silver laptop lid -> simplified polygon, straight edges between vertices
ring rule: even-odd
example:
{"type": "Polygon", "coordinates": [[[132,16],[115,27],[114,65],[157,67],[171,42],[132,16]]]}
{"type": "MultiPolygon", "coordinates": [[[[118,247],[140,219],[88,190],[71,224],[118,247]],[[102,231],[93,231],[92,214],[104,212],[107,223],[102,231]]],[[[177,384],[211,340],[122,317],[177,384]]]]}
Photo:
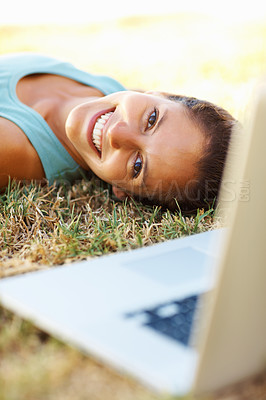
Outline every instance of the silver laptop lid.
{"type": "Polygon", "coordinates": [[[251,107],[247,111],[251,118],[244,131],[247,141],[241,149],[242,161],[236,160],[231,170],[225,172],[226,179],[230,179],[236,186],[235,197],[225,205],[225,199],[229,197],[222,193],[221,198],[224,196],[222,208],[230,208],[231,229],[228,235],[223,258],[220,265],[219,284],[215,291],[210,306],[210,315],[201,342],[201,356],[194,388],[195,393],[200,393],[213,390],[253,375],[266,369],[266,258],[265,231],[266,221],[265,210],[266,188],[266,83],[258,88],[251,107]]]}

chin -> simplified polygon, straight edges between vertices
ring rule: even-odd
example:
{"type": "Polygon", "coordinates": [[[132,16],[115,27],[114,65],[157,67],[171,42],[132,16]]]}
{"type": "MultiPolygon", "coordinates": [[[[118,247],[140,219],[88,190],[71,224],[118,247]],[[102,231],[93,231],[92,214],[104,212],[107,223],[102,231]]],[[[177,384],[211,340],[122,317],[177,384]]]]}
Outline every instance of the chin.
{"type": "Polygon", "coordinates": [[[66,135],[70,141],[74,142],[78,139],[79,135],[79,132],[81,132],[80,120],[79,117],[78,119],[74,108],[74,110],[71,111],[67,118],[65,125],[65,129],[66,135]]]}
{"type": "Polygon", "coordinates": [[[70,138],[74,131],[73,122],[73,109],[69,114],[66,120],[65,125],[65,131],[68,138],[70,138]]]}

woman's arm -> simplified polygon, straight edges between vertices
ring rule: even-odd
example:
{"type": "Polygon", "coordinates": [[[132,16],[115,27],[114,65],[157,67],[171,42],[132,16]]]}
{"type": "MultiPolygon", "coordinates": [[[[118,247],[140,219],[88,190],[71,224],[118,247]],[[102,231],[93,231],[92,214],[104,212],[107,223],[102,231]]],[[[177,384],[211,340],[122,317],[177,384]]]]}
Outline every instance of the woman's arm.
{"type": "Polygon", "coordinates": [[[42,180],[45,176],[44,171],[40,160],[35,150],[28,139],[18,126],[6,119],[0,117],[0,144],[1,142],[0,151],[0,187],[5,187],[8,183],[9,177],[18,180],[42,180]]]}

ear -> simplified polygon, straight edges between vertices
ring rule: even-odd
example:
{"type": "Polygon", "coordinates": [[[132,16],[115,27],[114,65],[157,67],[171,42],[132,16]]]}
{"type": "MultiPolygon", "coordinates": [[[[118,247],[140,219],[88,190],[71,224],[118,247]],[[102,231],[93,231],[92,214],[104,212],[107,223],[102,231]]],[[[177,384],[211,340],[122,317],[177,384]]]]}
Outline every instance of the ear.
{"type": "Polygon", "coordinates": [[[124,191],[114,186],[112,186],[113,193],[117,198],[121,200],[125,200],[125,199],[130,196],[124,191]]]}

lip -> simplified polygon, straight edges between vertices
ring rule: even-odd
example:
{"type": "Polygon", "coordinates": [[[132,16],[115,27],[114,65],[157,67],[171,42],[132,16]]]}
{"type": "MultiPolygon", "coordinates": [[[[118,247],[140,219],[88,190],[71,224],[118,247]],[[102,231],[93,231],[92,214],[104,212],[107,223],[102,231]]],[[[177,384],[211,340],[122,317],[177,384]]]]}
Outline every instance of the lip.
{"type": "Polygon", "coordinates": [[[94,127],[97,120],[100,116],[109,112],[112,112],[116,109],[114,108],[108,108],[110,109],[102,110],[97,113],[91,118],[89,123],[88,126],[87,135],[88,141],[90,146],[98,156],[100,158],[101,158],[101,154],[95,146],[93,142],[92,137],[94,127]]]}

